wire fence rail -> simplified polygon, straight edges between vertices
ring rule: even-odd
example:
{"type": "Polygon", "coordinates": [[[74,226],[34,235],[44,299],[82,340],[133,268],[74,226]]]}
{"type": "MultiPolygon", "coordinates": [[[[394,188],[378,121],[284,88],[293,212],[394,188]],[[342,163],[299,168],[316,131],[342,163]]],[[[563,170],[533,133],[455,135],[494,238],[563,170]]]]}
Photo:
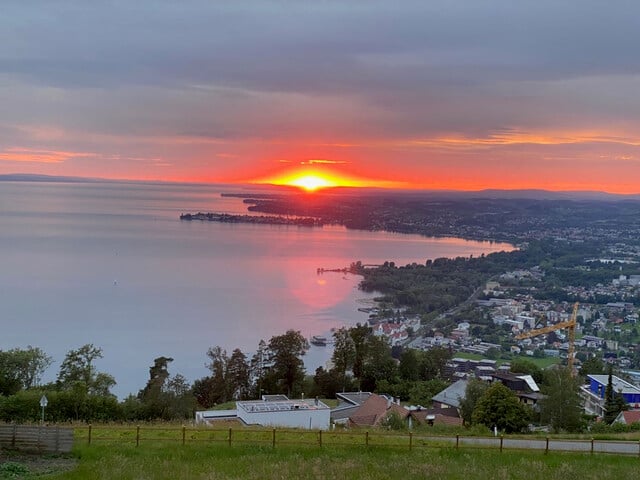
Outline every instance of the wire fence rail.
{"type": "Polygon", "coordinates": [[[502,436],[496,437],[468,436],[436,436],[413,432],[403,433],[361,430],[306,430],[229,427],[224,429],[207,427],[115,426],[99,426],[75,427],[75,436],[76,444],[126,444],[133,445],[167,443],[186,445],[197,444],[223,444],[228,446],[241,445],[269,446],[273,448],[285,446],[303,446],[317,448],[336,446],[348,446],[368,448],[385,447],[409,450],[447,447],[451,448],[507,450],[527,450],[545,452],[574,452],[592,454],[601,453],[640,456],[640,441],[589,440],[502,436]]]}

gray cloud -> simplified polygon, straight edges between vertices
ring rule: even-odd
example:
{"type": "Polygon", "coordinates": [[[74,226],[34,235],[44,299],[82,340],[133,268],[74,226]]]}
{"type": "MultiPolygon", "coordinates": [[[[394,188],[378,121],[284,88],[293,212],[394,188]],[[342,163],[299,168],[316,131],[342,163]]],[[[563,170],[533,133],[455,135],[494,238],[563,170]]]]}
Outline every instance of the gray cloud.
{"type": "Polygon", "coordinates": [[[437,1],[326,1],[320,2],[266,1],[216,2],[208,1],[114,1],[110,2],[6,0],[0,18],[0,100],[5,114],[0,139],[9,142],[11,125],[56,126],[86,135],[145,136],[179,135],[219,140],[267,139],[285,136],[354,139],[389,136],[403,140],[454,134],[464,137],[483,137],[527,129],[594,128],[605,123],[630,132],[640,119],[640,102],[637,98],[640,69],[638,18],[640,3],[629,1],[437,1]]]}

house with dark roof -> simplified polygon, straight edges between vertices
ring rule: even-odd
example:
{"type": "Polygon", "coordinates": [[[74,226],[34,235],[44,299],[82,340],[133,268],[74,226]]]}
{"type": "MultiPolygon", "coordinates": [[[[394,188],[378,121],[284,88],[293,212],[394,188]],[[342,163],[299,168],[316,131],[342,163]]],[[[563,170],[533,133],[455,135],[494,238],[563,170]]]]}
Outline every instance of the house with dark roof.
{"type": "Polygon", "coordinates": [[[372,394],[371,392],[345,392],[341,393],[336,393],[336,398],[338,401],[338,405],[330,411],[331,422],[337,424],[347,424],[351,415],[355,413],[358,409],[372,394]]]}
{"type": "Polygon", "coordinates": [[[440,425],[461,426],[463,425],[463,421],[459,414],[458,410],[454,408],[431,408],[429,409],[420,409],[412,410],[410,414],[413,423],[431,425],[440,425]]]}
{"type": "Polygon", "coordinates": [[[408,421],[410,411],[394,402],[392,398],[383,395],[371,394],[349,418],[348,423],[349,426],[380,426],[385,419],[390,415],[394,414],[398,415],[401,419],[408,421]]]}
{"type": "Polygon", "coordinates": [[[462,379],[455,382],[444,390],[435,395],[432,399],[434,408],[453,408],[457,410],[460,406],[460,401],[465,397],[468,380],[462,379]]]}
{"type": "Polygon", "coordinates": [[[508,372],[497,372],[492,375],[492,382],[498,381],[514,392],[522,403],[532,406],[537,404],[540,399],[544,397],[535,381],[531,375],[520,375],[508,372]]]}

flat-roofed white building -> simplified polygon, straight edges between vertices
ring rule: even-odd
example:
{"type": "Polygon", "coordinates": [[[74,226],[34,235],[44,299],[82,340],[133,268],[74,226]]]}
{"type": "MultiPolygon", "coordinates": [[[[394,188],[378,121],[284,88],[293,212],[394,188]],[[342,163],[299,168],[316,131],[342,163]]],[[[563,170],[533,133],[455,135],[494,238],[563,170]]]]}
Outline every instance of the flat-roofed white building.
{"type": "Polygon", "coordinates": [[[261,400],[253,401],[236,401],[237,417],[247,425],[254,425],[278,427],[284,427],[327,430],[330,425],[330,407],[318,400],[288,400],[266,401],[261,400]]]}

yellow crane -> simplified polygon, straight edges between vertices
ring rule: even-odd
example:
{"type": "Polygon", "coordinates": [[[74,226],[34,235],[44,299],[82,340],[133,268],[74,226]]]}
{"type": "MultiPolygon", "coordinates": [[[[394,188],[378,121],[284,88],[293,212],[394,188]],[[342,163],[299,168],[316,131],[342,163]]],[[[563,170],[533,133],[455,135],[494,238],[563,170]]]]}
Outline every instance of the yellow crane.
{"type": "Polygon", "coordinates": [[[576,302],[573,307],[573,311],[569,320],[537,329],[532,330],[518,334],[515,338],[518,340],[529,338],[566,328],[568,331],[568,350],[567,365],[571,373],[574,374],[573,366],[575,346],[575,331],[579,302],[576,302]]]}

